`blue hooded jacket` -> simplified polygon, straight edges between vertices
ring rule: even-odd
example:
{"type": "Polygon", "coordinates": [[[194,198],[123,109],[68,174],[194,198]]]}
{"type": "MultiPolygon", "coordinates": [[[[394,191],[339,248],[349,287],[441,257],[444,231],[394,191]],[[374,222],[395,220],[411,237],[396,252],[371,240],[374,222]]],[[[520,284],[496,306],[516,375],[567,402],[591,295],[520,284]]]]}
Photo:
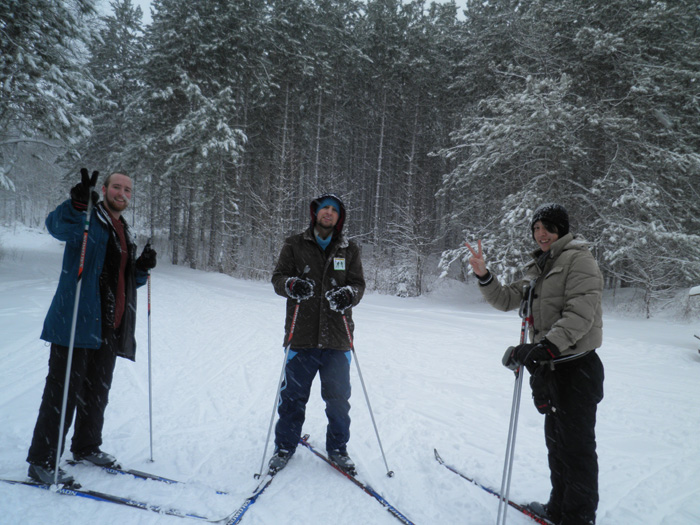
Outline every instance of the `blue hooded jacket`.
{"type": "MultiPolygon", "coordinates": [[[[49,214],[45,222],[48,231],[55,238],[66,243],[58,286],[44,323],[41,339],[67,347],[70,343],[70,334],[84,230],[85,214],[74,209],[69,198],[49,214]]],[[[116,236],[108,212],[100,202],[91,212],[77,318],[74,346],[80,348],[99,349],[103,343],[100,279],[104,266],[107,247],[112,235],[116,236]]],[[[128,227],[124,221],[128,250],[128,258],[125,273],[126,304],[121,328],[122,338],[118,355],[134,360],[136,344],[134,335],[136,308],[136,288],[146,283],[148,274],[135,268],[135,246],[128,227]]]]}

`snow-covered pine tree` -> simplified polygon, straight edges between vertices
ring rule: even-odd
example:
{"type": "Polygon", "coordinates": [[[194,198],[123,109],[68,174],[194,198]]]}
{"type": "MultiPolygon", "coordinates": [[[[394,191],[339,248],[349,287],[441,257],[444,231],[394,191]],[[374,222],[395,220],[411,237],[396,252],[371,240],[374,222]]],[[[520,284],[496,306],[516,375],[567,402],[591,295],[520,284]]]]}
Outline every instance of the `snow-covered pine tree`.
{"type": "Polygon", "coordinates": [[[685,286],[698,279],[700,252],[698,217],[698,119],[687,115],[700,95],[694,57],[698,57],[698,33],[700,21],[691,2],[674,3],[613,1],[605,3],[559,0],[518,2],[517,10],[507,2],[485,6],[475,3],[470,22],[483,31],[470,31],[472,55],[466,60],[473,65],[457,83],[481,88],[481,100],[454,133],[454,148],[443,150],[443,155],[460,163],[445,179],[443,192],[452,196],[459,212],[453,218],[464,220],[464,233],[471,239],[487,234],[492,264],[502,272],[519,267],[529,239],[529,212],[544,201],[558,200],[570,210],[574,230],[593,242],[594,250],[611,286],[642,286],[648,298],[674,286],[685,286]]]}
{"type": "Polygon", "coordinates": [[[134,100],[138,93],[142,71],[140,66],[145,52],[142,24],[142,12],[140,7],[134,6],[132,0],[111,0],[111,14],[100,17],[94,31],[100,37],[93,40],[88,47],[90,54],[88,65],[90,73],[100,84],[97,99],[82,101],[81,107],[93,122],[92,132],[88,140],[80,144],[82,162],[110,172],[118,167],[140,182],[144,182],[139,172],[140,165],[138,123],[139,114],[134,109],[134,100]]]}
{"type": "Polygon", "coordinates": [[[56,169],[51,166],[57,156],[67,150],[74,153],[76,143],[89,134],[90,122],[78,109],[79,101],[94,98],[94,83],[84,68],[86,43],[93,37],[91,21],[94,14],[94,0],[35,0],[31,2],[0,1],[0,115],[0,193],[17,191],[14,196],[4,195],[3,199],[8,205],[2,207],[6,212],[17,211],[13,219],[33,223],[35,217],[44,214],[49,191],[55,185],[45,185],[47,174],[57,177],[56,169]],[[37,179],[38,173],[42,174],[44,179],[37,179]]]}

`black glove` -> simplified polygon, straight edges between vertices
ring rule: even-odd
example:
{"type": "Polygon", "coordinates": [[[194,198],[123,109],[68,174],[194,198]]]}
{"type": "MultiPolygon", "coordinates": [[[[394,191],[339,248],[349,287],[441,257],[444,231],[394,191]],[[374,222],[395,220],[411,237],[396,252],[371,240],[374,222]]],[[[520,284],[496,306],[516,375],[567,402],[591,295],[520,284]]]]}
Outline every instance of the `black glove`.
{"type": "Polygon", "coordinates": [[[135,265],[138,270],[145,272],[156,267],[156,260],[157,252],[151,247],[150,243],[147,243],[143,250],[141,254],[136,261],[135,265]]]}
{"type": "Polygon", "coordinates": [[[533,401],[536,408],[540,413],[545,415],[554,413],[555,409],[552,404],[547,376],[550,372],[547,367],[539,367],[530,375],[530,384],[532,391],[533,401]]]}
{"type": "Polygon", "coordinates": [[[352,306],[352,302],[354,295],[351,288],[348,286],[333,289],[326,292],[325,296],[329,303],[332,310],[342,313],[349,307],[352,306]]]}
{"type": "Polygon", "coordinates": [[[95,187],[99,173],[98,171],[93,171],[92,177],[88,177],[88,170],[85,168],[81,168],[81,182],[73,187],[70,191],[70,197],[74,208],[79,211],[86,211],[88,204],[88,195],[91,195],[93,205],[96,205],[99,200],[99,194],[95,191],[91,189],[95,187]]]}
{"type": "Polygon", "coordinates": [[[301,301],[311,298],[313,295],[313,291],[314,285],[313,281],[307,279],[294,277],[289,277],[285,283],[285,290],[288,296],[294,300],[301,301]]]}
{"type": "Polygon", "coordinates": [[[549,399],[545,397],[539,398],[533,396],[533,401],[538,412],[544,415],[553,414],[555,409],[551,404],[549,399]]]}
{"type": "Polygon", "coordinates": [[[522,365],[525,365],[531,373],[541,362],[550,360],[561,355],[556,346],[551,343],[546,339],[544,339],[538,343],[528,343],[508,348],[502,360],[504,366],[514,371],[522,365]]]}

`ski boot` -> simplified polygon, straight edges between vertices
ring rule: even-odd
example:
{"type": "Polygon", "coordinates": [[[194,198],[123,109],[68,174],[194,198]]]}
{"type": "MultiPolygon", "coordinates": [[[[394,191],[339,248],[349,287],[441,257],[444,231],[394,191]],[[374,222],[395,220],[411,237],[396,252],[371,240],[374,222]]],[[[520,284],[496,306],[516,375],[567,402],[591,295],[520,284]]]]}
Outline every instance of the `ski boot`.
{"type": "MultiPolygon", "coordinates": [[[[31,480],[40,484],[48,485],[52,485],[56,482],[55,468],[47,464],[42,465],[30,463],[28,470],[28,475],[31,480]]],[[[57,482],[58,485],[75,486],[75,482],[73,477],[60,468],[59,467],[57,482]]]]}
{"type": "Polygon", "coordinates": [[[330,451],[328,453],[329,460],[341,470],[347,474],[353,476],[357,474],[354,462],[352,460],[346,452],[343,452],[336,450],[330,451]]]}
{"type": "Polygon", "coordinates": [[[79,462],[88,463],[100,467],[109,467],[120,468],[115,457],[107,453],[103,452],[98,448],[93,450],[80,452],[73,452],[73,455],[75,462],[79,462]]]}
{"type": "Polygon", "coordinates": [[[286,466],[293,453],[285,449],[278,449],[272,457],[269,462],[268,468],[270,474],[275,474],[286,466]]]}

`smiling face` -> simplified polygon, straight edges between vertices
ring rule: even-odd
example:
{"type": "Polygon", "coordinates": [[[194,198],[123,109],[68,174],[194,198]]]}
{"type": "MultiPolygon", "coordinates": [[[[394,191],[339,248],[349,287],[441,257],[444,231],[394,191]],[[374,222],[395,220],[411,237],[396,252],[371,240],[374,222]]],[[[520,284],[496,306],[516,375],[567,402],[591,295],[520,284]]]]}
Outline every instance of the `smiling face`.
{"type": "Polygon", "coordinates": [[[559,235],[556,233],[550,232],[545,226],[542,221],[537,221],[533,226],[533,237],[542,251],[546,252],[550,250],[551,246],[555,241],[559,239],[559,235]]]}
{"type": "Polygon", "coordinates": [[[124,210],[128,207],[132,192],[132,182],[130,177],[119,173],[114,173],[107,179],[106,184],[102,189],[105,206],[114,217],[118,218],[124,210]]]}
{"type": "Polygon", "coordinates": [[[316,220],[316,225],[320,232],[325,233],[325,236],[333,230],[339,219],[339,214],[337,209],[333,205],[328,205],[318,210],[316,220]]]}

